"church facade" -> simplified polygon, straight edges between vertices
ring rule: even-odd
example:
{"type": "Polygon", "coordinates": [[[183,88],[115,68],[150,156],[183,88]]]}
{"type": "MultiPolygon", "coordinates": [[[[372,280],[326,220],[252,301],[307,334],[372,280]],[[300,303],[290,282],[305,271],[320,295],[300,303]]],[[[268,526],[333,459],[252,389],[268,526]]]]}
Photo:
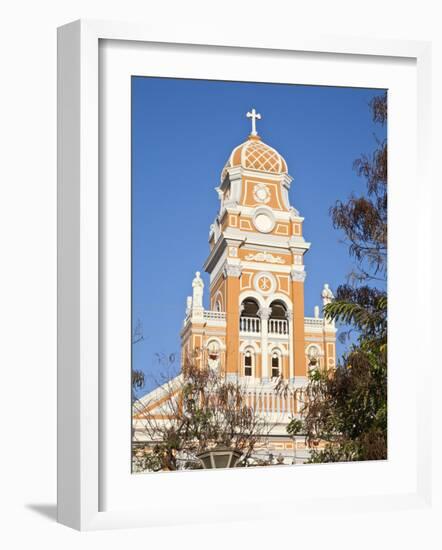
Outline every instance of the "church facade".
{"type": "MultiPolygon", "coordinates": [[[[322,317],[320,307],[315,305],[312,317],[304,315],[304,289],[306,274],[305,256],[310,247],[303,235],[303,218],[289,200],[289,192],[292,181],[286,161],[280,153],[262,141],[256,130],[256,120],[261,117],[253,110],[247,114],[252,120],[252,131],[247,140],[233,149],[222,171],[220,183],[216,190],[221,205],[209,232],[209,254],[203,267],[210,277],[209,289],[205,289],[199,271],[192,282],[192,296],[188,297],[183,327],[181,333],[182,361],[192,357],[244,385],[248,404],[275,425],[266,444],[258,453],[264,456],[270,453],[285,463],[302,462],[309,456],[302,437],[292,438],[285,432],[288,422],[299,415],[300,405],[298,398],[307,383],[309,368],[334,368],[336,364],[336,327],[322,317]],[[275,388],[280,380],[298,392],[278,393],[275,388]],[[208,292],[209,309],[204,308],[204,292],[208,292]]],[[[334,297],[326,283],[322,290],[322,307],[334,297]]]]}

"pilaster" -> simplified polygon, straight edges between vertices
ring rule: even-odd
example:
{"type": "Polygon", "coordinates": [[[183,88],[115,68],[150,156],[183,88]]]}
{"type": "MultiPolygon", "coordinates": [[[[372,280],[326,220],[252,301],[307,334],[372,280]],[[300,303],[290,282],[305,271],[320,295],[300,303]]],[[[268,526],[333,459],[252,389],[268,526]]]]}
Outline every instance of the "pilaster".
{"type": "Polygon", "coordinates": [[[304,309],[304,281],[306,275],[304,271],[292,270],[291,275],[292,298],[293,308],[293,351],[292,355],[294,356],[294,377],[303,376],[307,375],[304,346],[305,347],[304,309]]]}
{"type": "Polygon", "coordinates": [[[239,318],[240,314],[239,307],[239,302],[241,267],[236,265],[226,265],[224,269],[224,275],[226,278],[226,374],[240,374],[239,335],[239,318]]]}

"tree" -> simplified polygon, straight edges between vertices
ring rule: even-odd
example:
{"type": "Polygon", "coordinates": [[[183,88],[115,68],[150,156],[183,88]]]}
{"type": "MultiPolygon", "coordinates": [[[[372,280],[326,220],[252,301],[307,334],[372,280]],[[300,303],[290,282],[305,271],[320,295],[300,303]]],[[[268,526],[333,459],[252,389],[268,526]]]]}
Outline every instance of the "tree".
{"type": "Polygon", "coordinates": [[[200,468],[197,453],[219,446],[232,448],[242,453],[240,465],[250,465],[252,455],[257,445],[265,440],[271,428],[247,403],[245,388],[237,381],[229,381],[223,375],[207,366],[198,364],[193,360],[186,360],[180,375],[163,385],[153,396],[151,403],[139,402],[134,405],[134,416],[143,426],[143,435],[147,445],[134,445],[134,462],[136,471],[149,471],[191,469],[200,468]]]}
{"type": "MultiPolygon", "coordinates": [[[[339,201],[330,210],[334,227],[344,232],[350,255],[355,259],[355,268],[350,275],[349,282],[338,287],[334,301],[325,307],[326,318],[349,325],[357,334],[356,342],[352,344],[335,370],[314,370],[311,374],[305,393],[305,400],[302,412],[304,422],[292,421],[287,428],[289,434],[305,433],[308,444],[313,448],[310,462],[320,462],[385,459],[387,455],[387,295],[383,284],[387,274],[387,141],[378,141],[376,149],[370,157],[364,155],[355,161],[354,167],[358,174],[365,178],[367,193],[358,197],[352,195],[346,203],[339,201]],[[324,444],[323,448],[316,448],[321,440],[324,444]]],[[[387,95],[374,97],[370,105],[374,121],[383,125],[387,119],[387,95]]]]}

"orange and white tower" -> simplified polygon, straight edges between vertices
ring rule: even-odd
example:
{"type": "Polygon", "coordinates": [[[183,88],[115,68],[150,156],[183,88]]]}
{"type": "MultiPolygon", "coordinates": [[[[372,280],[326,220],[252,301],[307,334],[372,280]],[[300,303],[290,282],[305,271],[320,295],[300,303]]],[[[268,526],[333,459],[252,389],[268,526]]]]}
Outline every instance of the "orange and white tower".
{"type": "MultiPolygon", "coordinates": [[[[221,206],[209,233],[210,252],[203,268],[210,274],[210,311],[203,307],[204,284],[198,271],[193,282],[193,296],[189,296],[182,334],[182,354],[184,358],[196,349],[198,358],[230,377],[239,377],[252,386],[265,386],[280,378],[295,386],[305,386],[309,366],[334,368],[336,331],[334,324],[320,317],[318,306],[310,319],[304,315],[304,287],[306,275],[304,257],[311,245],[303,238],[303,219],[289,201],[289,191],[292,181],[286,162],[279,152],[263,142],[256,129],[256,121],[262,117],[254,109],[246,115],[252,122],[252,130],[246,141],[233,149],[222,171],[220,185],[216,188],[221,206]]],[[[327,284],[322,291],[323,305],[334,297],[327,284]]]]}
{"type": "MultiPolygon", "coordinates": [[[[272,426],[268,437],[258,445],[253,459],[259,460],[276,454],[279,463],[299,463],[308,459],[310,451],[303,436],[290,436],[286,429],[291,419],[299,416],[309,368],[335,368],[335,325],[320,317],[320,307],[315,305],[313,317],[304,317],[304,287],[306,275],[303,257],[311,245],[303,238],[303,219],[289,201],[289,190],[292,183],[285,160],[277,151],[262,141],[256,130],[256,121],[262,118],[254,109],[246,115],[252,120],[252,131],[247,140],[233,149],[222,172],[220,185],[216,188],[221,206],[209,233],[210,252],[204,266],[210,277],[210,309],[204,308],[204,284],[199,271],[192,282],[192,296],[188,296],[184,325],[181,332],[183,364],[187,358],[219,371],[225,377],[237,380],[244,388],[248,404],[272,426]],[[292,391],[280,392],[281,382],[292,391]]],[[[140,399],[134,419],[134,439],[138,444],[151,443],[142,427],[147,414],[168,421],[161,406],[171,390],[179,392],[181,374],[140,399]]],[[[323,306],[334,298],[329,286],[325,283],[321,295],[323,306]]]]}

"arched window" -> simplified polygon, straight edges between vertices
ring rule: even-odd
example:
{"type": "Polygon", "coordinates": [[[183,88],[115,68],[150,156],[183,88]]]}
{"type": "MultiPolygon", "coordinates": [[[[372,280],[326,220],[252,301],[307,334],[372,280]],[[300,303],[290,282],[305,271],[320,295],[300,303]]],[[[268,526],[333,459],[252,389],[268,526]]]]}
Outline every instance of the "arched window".
{"type": "Polygon", "coordinates": [[[261,321],[258,315],[259,307],[257,301],[252,298],[247,298],[243,300],[241,305],[240,326],[240,331],[245,332],[259,334],[261,327],[261,321]]]}
{"type": "Polygon", "coordinates": [[[286,306],[281,300],[276,300],[270,304],[271,312],[268,325],[269,333],[271,334],[288,335],[288,329],[287,310],[286,306]]]}
{"type": "Polygon", "coordinates": [[[220,300],[218,299],[215,304],[215,311],[220,312],[222,311],[221,304],[220,300]]]}
{"type": "Polygon", "coordinates": [[[253,349],[249,348],[248,347],[245,351],[244,356],[244,376],[253,376],[254,360],[254,353],[253,349]]]}
{"type": "Polygon", "coordinates": [[[259,306],[256,300],[252,298],[247,298],[245,299],[244,299],[241,305],[241,316],[244,317],[258,317],[259,306]]]}
{"type": "Polygon", "coordinates": [[[280,376],[281,368],[281,358],[279,352],[275,350],[272,354],[271,361],[271,376],[272,378],[276,378],[280,376]]]}
{"type": "Polygon", "coordinates": [[[270,308],[271,306],[271,313],[270,318],[273,319],[286,319],[286,314],[287,310],[286,306],[283,302],[279,300],[275,300],[275,301],[271,303],[270,308]]]}

